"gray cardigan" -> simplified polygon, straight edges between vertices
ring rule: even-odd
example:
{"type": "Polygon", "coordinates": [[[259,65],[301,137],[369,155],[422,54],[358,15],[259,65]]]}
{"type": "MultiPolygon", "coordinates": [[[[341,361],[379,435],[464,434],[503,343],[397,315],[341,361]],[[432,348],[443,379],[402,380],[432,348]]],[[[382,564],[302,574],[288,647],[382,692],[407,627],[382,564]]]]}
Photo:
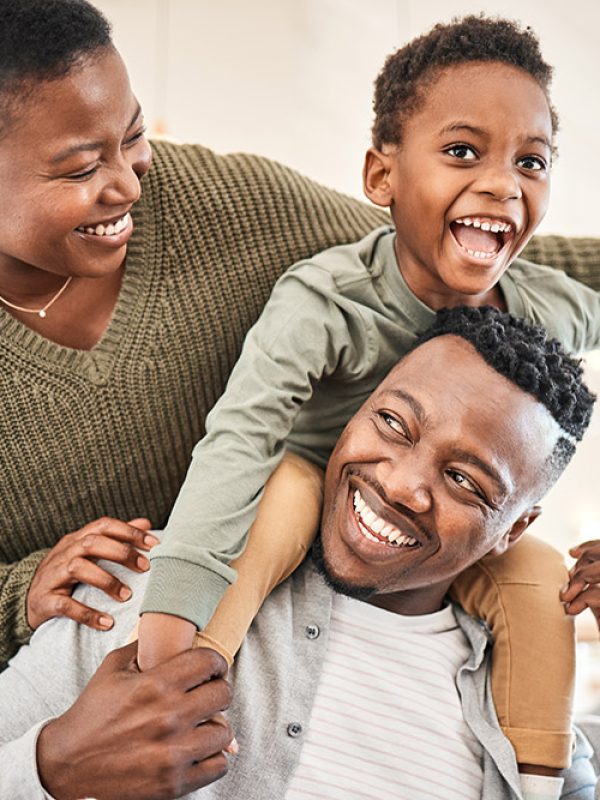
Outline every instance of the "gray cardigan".
{"type": "MultiPolygon", "coordinates": [[[[310,716],[327,644],[333,594],[308,561],[266,600],[243,645],[232,671],[235,698],[228,714],[240,745],[239,755],[232,760],[229,773],[222,780],[190,796],[201,800],[284,800],[288,783],[295,769],[310,716]]],[[[61,618],[45,624],[14,660],[14,666],[0,676],[0,744],[0,786],[0,797],[15,800],[46,798],[36,774],[35,742],[43,720],[61,713],[73,702],[107,651],[121,643],[135,626],[145,575],[127,574],[135,596],[128,602],[109,608],[116,620],[114,629],[102,635],[61,618]]],[[[483,800],[522,800],[514,752],[499,728],[489,687],[489,641],[486,629],[457,607],[457,619],[473,649],[466,663],[460,668],[457,680],[466,721],[483,747],[483,800]]],[[[588,743],[578,735],[577,749],[571,769],[567,771],[562,797],[571,800],[593,800],[595,777],[589,758],[591,753],[588,743]]],[[[98,602],[97,590],[82,586],[77,589],[77,599],[91,605],[98,602]]]]}

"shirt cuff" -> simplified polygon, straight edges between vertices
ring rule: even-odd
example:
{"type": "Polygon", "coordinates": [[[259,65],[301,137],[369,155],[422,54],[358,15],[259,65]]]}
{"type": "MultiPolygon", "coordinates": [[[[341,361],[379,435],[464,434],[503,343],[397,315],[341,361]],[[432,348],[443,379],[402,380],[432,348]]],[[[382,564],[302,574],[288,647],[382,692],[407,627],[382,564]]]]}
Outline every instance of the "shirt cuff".
{"type": "Polygon", "coordinates": [[[15,800],[55,800],[43,787],[40,780],[37,767],[37,741],[42,729],[50,722],[52,718],[48,718],[33,727],[18,739],[7,743],[0,746],[0,797],[15,800]]]}

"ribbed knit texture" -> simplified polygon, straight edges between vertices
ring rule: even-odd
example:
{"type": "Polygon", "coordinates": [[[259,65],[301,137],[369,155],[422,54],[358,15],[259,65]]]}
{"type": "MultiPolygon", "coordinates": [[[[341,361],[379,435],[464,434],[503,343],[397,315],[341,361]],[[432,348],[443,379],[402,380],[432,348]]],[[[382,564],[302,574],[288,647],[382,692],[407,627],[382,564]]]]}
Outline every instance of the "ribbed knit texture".
{"type": "MultiPolygon", "coordinates": [[[[0,548],[0,663],[30,636],[25,613],[26,590],[42,556],[65,534],[104,514],[123,519],[146,515],[157,528],[164,525],[185,474],[194,442],[204,434],[204,418],[223,389],[246,332],[257,317],[277,276],[290,264],[330,246],[360,238],[388,218],[384,213],[327,189],[274,162],[248,155],[219,156],[198,146],[155,143],[155,162],[144,182],[142,199],[133,211],[135,230],[130,245],[121,293],[108,330],[91,352],[77,351],[48,342],[0,308],[0,398],[1,509],[0,548]]],[[[600,241],[553,239],[541,245],[544,262],[563,266],[566,258],[572,259],[574,276],[600,287],[600,241]]]]}

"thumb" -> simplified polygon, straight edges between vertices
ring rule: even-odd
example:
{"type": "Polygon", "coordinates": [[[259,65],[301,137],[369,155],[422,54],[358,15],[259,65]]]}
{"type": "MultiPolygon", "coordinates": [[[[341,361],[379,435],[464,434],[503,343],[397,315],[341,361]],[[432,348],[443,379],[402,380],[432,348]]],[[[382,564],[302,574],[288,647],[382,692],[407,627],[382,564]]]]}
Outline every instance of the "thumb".
{"type": "Polygon", "coordinates": [[[140,671],[137,662],[138,641],[136,640],[124,646],[111,651],[104,659],[97,672],[116,672],[123,671],[139,673],[140,671]]]}
{"type": "Polygon", "coordinates": [[[136,528],[143,530],[149,530],[152,528],[152,524],[150,520],[146,518],[135,518],[128,521],[127,525],[128,524],[136,528]]]}

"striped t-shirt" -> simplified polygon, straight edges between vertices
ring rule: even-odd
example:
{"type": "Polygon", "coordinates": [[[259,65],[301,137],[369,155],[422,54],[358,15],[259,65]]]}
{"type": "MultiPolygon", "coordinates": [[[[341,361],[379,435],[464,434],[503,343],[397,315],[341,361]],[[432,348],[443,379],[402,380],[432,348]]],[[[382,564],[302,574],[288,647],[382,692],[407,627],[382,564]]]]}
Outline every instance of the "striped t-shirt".
{"type": "Polygon", "coordinates": [[[480,800],[482,786],[481,748],[464,721],[455,680],[458,669],[472,652],[450,606],[436,613],[420,616],[402,616],[356,600],[335,595],[326,656],[298,766],[289,785],[286,800],[309,798],[344,800],[363,798],[405,800],[480,800]]]}

